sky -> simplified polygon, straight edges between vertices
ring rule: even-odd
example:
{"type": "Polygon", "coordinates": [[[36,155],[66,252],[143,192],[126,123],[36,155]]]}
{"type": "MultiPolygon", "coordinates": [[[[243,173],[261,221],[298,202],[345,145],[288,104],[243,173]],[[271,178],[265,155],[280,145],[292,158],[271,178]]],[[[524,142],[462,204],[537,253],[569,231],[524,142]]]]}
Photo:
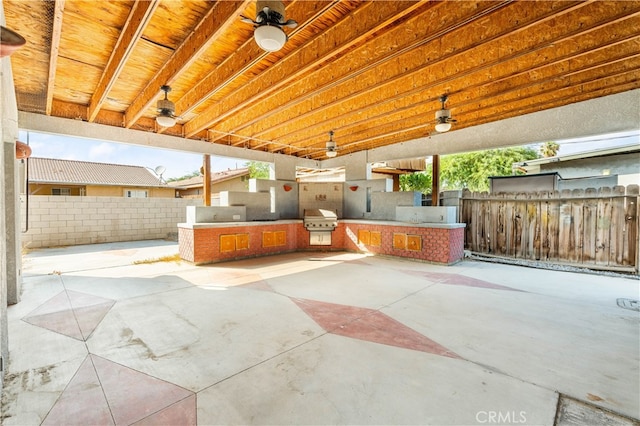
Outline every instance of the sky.
{"type": "MultiPolygon", "coordinates": [[[[166,179],[183,177],[199,170],[203,160],[202,154],[197,154],[104,141],[22,131],[19,136],[19,140],[27,143],[32,147],[32,157],[61,159],[142,166],[154,170],[158,166],[164,166],[165,170],[162,177],[166,179]]],[[[557,141],[560,145],[559,156],[603,148],[634,144],[640,143],[640,131],[633,131],[620,133],[594,136],[589,138],[572,139],[557,141]]],[[[212,172],[244,167],[248,160],[234,158],[211,156],[211,168],[212,172]]]]}
{"type": "MultiPolygon", "coordinates": [[[[19,135],[19,140],[29,144],[32,150],[32,157],[60,159],[106,163],[141,166],[154,170],[159,166],[164,166],[165,170],[162,177],[166,179],[182,177],[199,170],[203,163],[203,155],[172,150],[144,147],[135,145],[97,140],[31,132],[21,131],[19,135]]],[[[223,157],[211,156],[211,171],[219,171],[244,167],[247,160],[223,157]]]]}

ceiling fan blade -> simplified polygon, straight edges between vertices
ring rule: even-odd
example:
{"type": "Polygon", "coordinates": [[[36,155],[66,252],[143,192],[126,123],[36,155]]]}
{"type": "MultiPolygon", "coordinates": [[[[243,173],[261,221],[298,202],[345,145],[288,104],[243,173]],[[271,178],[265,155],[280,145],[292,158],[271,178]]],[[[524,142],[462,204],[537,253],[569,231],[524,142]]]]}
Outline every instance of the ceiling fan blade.
{"type": "Polygon", "coordinates": [[[285,22],[280,25],[288,27],[290,28],[294,28],[298,25],[296,21],[291,19],[285,22]]]}
{"type": "Polygon", "coordinates": [[[241,15],[241,21],[246,23],[253,24],[258,24],[255,21],[245,16],[241,15]]]}

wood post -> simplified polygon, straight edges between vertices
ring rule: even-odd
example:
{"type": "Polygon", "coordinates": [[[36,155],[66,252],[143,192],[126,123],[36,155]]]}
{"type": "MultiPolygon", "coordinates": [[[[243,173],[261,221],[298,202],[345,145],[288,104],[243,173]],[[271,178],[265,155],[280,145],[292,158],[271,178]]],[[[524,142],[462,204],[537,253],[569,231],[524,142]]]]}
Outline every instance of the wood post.
{"type": "Polygon", "coordinates": [[[203,158],[203,206],[211,206],[211,184],[210,161],[210,155],[204,153],[203,158]]]}
{"type": "Polygon", "coordinates": [[[431,197],[432,201],[431,206],[439,206],[439,172],[440,168],[439,155],[432,155],[432,192],[431,197]]]}

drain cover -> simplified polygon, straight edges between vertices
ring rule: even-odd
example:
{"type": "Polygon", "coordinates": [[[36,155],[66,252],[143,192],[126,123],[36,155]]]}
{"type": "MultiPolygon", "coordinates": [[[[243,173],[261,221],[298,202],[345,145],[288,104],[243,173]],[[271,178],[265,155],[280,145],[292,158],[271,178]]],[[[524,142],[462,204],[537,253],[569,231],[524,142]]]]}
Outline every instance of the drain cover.
{"type": "Polygon", "coordinates": [[[636,311],[640,311],[640,303],[638,300],[622,298],[618,298],[617,301],[617,305],[622,308],[636,311]]]}

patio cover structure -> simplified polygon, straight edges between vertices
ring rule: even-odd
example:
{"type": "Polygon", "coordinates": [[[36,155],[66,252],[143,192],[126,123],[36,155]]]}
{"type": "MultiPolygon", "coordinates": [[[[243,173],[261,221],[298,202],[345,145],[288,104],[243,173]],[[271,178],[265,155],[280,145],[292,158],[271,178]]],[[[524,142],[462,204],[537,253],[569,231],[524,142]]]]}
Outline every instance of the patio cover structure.
{"type": "Polygon", "coordinates": [[[256,45],[253,26],[242,21],[242,16],[256,18],[256,1],[64,1],[32,2],[3,0],[1,21],[26,39],[26,45],[2,62],[2,175],[2,225],[7,237],[0,245],[3,294],[2,307],[17,300],[16,282],[19,278],[19,237],[16,164],[14,157],[18,129],[52,133],[275,163],[276,179],[293,179],[295,167],[346,167],[347,179],[366,179],[368,163],[411,158],[638,129],[640,105],[640,1],[557,2],[308,1],[284,1],[286,19],[297,20],[297,27],[283,29],[289,37],[282,49],[268,53],[256,45]],[[168,128],[157,125],[157,101],[164,98],[163,85],[172,87],[166,97],[175,104],[176,124],[168,128]],[[435,133],[435,115],[442,95],[448,95],[447,106],[456,122],[449,133],[435,133]],[[338,155],[327,159],[325,146],[329,131],[334,131],[338,155]]]}
{"type": "MultiPolygon", "coordinates": [[[[284,29],[289,38],[281,50],[267,53],[255,43],[253,26],[240,18],[256,16],[256,1],[76,1],[28,2],[3,0],[6,26],[20,33],[28,43],[11,57],[20,126],[25,129],[104,137],[106,133],[93,123],[114,128],[105,136],[134,143],[273,162],[283,157],[298,164],[308,160],[327,160],[325,149],[329,131],[334,131],[339,156],[330,163],[388,160],[463,151],[637,128],[637,105],[626,96],[597,100],[639,88],[640,1],[557,2],[284,1],[286,19],[296,20],[297,27],[284,29]],[[168,128],[157,125],[157,100],[164,98],[163,85],[172,87],[167,96],[175,105],[176,124],[168,128]],[[447,106],[456,122],[450,134],[435,133],[435,116],[443,94],[448,96],[447,106]]],[[[278,1],[262,1],[260,7],[278,5],[278,1]]]]}

